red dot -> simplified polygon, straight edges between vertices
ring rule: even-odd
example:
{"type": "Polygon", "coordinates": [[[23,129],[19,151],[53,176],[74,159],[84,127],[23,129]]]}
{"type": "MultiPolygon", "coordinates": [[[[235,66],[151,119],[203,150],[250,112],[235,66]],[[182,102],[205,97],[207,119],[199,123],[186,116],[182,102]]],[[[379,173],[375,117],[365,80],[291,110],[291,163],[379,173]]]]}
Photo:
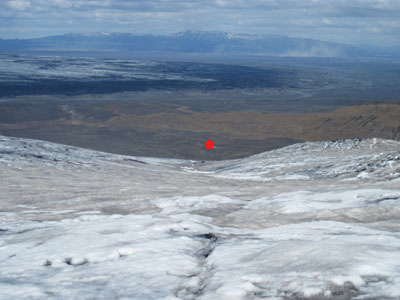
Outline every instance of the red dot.
{"type": "Polygon", "coordinates": [[[214,142],[211,140],[207,140],[205,143],[206,149],[213,149],[214,147],[214,142]]]}

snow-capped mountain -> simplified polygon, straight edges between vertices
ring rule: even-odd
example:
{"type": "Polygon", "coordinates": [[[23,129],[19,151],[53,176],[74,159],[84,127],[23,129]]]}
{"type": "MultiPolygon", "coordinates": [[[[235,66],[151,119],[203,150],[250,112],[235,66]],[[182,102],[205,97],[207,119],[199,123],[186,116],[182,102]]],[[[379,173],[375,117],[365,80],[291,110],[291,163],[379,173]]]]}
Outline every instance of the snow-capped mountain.
{"type": "Polygon", "coordinates": [[[179,53],[233,55],[260,55],[283,56],[347,57],[352,56],[357,57],[374,54],[369,51],[344,44],[327,42],[310,39],[273,35],[259,35],[230,33],[214,31],[184,31],[175,34],[163,35],[138,35],[127,33],[109,33],[69,34],[22,40],[0,40],[0,53],[5,53],[45,51],[107,51],[169,53],[179,53]]]}
{"type": "Polygon", "coordinates": [[[0,299],[202,299],[400,299],[400,142],[380,139],[336,141],[298,144],[242,159],[223,161],[191,161],[122,156],[40,141],[0,136],[0,299]]]}

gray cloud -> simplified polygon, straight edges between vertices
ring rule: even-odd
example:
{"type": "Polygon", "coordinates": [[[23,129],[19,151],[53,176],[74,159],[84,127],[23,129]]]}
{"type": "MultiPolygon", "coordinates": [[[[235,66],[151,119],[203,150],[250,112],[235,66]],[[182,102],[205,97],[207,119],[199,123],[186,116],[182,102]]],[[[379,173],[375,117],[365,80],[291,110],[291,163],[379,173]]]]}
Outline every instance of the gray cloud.
{"type": "Polygon", "coordinates": [[[215,30],[263,34],[278,34],[357,44],[361,43],[387,45],[400,45],[400,26],[398,18],[400,14],[400,1],[396,0],[195,0],[38,0],[2,0],[0,4],[0,37],[6,38],[19,37],[32,37],[73,32],[98,32],[109,31],[163,34],[190,29],[201,30],[215,30]]]}

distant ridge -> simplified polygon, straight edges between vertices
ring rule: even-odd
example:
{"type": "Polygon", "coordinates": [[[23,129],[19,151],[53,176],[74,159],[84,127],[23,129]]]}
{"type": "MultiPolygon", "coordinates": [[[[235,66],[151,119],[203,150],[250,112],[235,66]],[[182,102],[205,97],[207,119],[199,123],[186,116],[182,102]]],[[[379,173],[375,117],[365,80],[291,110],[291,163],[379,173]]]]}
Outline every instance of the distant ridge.
{"type": "Polygon", "coordinates": [[[16,53],[49,51],[60,52],[64,51],[127,52],[182,53],[223,55],[227,54],[236,55],[257,55],[280,56],[309,57],[347,57],[370,56],[374,54],[349,45],[316,40],[275,35],[262,35],[242,34],[212,31],[185,31],[167,35],[139,35],[127,33],[109,33],[69,34],[29,39],[0,39],[0,53],[16,53]]]}

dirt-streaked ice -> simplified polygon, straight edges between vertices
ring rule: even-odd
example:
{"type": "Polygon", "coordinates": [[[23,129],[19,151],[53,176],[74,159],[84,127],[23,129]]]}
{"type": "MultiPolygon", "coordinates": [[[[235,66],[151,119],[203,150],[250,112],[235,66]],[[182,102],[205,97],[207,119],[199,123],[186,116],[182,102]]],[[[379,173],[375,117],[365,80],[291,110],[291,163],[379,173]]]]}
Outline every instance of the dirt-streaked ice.
{"type": "Polygon", "coordinates": [[[201,300],[230,299],[400,299],[400,142],[374,139],[299,144],[243,159],[219,162],[204,162],[121,156],[39,141],[0,136],[0,299],[197,299],[201,300]]]}

